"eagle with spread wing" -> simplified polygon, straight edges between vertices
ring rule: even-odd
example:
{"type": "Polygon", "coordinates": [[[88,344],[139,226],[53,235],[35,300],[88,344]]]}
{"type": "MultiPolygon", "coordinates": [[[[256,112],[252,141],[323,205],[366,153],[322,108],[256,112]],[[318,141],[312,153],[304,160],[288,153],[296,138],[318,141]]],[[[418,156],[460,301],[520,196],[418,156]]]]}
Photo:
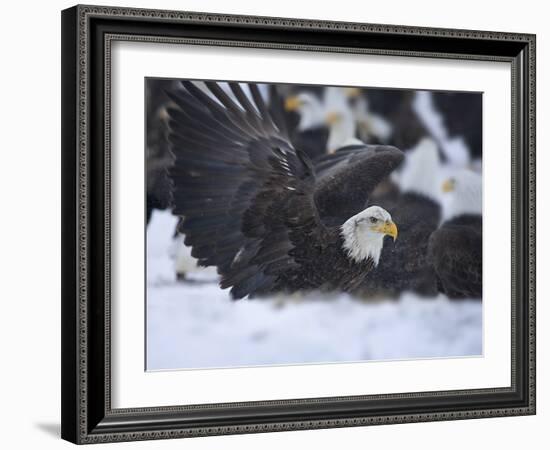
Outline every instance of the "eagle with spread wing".
{"type": "Polygon", "coordinates": [[[185,244],[192,247],[192,255],[204,266],[216,266],[221,278],[220,287],[231,288],[232,298],[253,297],[279,291],[338,290],[348,292],[355,290],[378,263],[386,235],[397,238],[397,228],[388,212],[379,206],[366,207],[370,192],[402,162],[403,154],[398,148],[387,146],[355,146],[337,154],[315,167],[305,152],[294,147],[277,110],[267,106],[257,84],[228,83],[228,90],[216,82],[205,82],[203,86],[190,81],[181,81],[181,89],[170,94],[174,104],[169,109],[169,139],[175,162],[169,172],[172,188],[174,214],[181,216],[180,231],[185,234],[185,244]]]}

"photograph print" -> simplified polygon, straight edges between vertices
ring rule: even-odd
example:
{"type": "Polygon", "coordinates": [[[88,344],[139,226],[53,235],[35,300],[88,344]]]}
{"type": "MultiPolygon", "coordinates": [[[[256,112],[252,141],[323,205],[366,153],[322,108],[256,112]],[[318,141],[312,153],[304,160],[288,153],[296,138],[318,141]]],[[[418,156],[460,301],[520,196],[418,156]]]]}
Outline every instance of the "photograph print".
{"type": "Polygon", "coordinates": [[[147,371],[383,361],[411,359],[474,357],[483,356],[482,275],[482,92],[468,92],[155,78],[145,78],[146,243],[146,367],[147,371]]]}

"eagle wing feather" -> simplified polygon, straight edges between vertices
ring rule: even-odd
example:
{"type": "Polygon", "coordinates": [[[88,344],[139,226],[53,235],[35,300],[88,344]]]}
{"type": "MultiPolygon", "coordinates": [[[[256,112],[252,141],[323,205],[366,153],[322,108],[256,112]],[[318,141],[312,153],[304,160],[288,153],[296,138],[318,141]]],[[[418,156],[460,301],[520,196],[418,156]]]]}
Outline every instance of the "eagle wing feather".
{"type": "Polygon", "coordinates": [[[321,240],[326,232],[319,218],[313,200],[315,177],[312,165],[307,156],[294,149],[269,112],[256,85],[250,84],[251,100],[238,83],[228,83],[235,100],[215,82],[205,82],[209,95],[190,81],[183,81],[181,90],[171,95],[176,107],[169,109],[170,140],[176,163],[169,173],[173,183],[173,202],[175,214],[183,217],[179,230],[185,234],[185,244],[192,247],[192,255],[198,259],[200,264],[217,266],[223,288],[230,287],[233,297],[239,298],[269,289],[273,286],[279,273],[298,264],[289,252],[302,241],[296,238],[307,222],[310,239],[321,240]]]}

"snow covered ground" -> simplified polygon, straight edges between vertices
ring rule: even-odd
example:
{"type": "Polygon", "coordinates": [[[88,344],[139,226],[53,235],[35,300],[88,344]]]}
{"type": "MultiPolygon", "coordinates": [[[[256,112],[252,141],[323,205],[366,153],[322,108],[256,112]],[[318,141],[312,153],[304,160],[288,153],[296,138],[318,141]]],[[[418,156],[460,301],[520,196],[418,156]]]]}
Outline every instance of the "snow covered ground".
{"type": "Polygon", "coordinates": [[[147,370],[339,362],[350,361],[470,356],[482,354],[482,303],[474,300],[454,302],[441,295],[433,299],[418,298],[409,293],[394,301],[365,302],[343,294],[329,297],[315,296],[231,301],[228,291],[218,288],[216,274],[210,270],[192,274],[192,281],[180,282],[175,280],[172,237],[176,220],[169,212],[155,211],[147,232],[147,370]]]}

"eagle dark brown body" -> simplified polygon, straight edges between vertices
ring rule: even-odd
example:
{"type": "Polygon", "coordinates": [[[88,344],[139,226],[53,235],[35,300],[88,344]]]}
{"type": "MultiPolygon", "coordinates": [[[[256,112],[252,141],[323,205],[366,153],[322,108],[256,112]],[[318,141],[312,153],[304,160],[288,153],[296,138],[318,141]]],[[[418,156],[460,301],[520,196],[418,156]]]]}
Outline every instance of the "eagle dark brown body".
{"type": "Polygon", "coordinates": [[[339,155],[326,163],[321,174],[317,174],[308,156],[303,152],[293,147],[283,124],[277,118],[278,114],[267,109],[257,85],[249,84],[250,95],[246,95],[239,84],[230,82],[231,96],[215,82],[206,82],[208,94],[191,82],[183,81],[181,90],[171,96],[175,106],[169,110],[170,141],[175,162],[169,173],[173,186],[174,213],[182,218],[180,229],[199,264],[217,266],[222,288],[230,288],[233,298],[266,294],[270,292],[319,289],[351,291],[363,281],[374,265],[373,259],[358,261],[349,258],[343,245],[340,226],[345,220],[365,209],[370,191],[400,163],[403,157],[400,150],[386,146],[364,146],[339,155]]]}
{"type": "Polygon", "coordinates": [[[428,256],[428,244],[431,234],[438,229],[441,218],[441,206],[435,201],[423,195],[412,193],[403,193],[393,196],[396,198],[377,199],[377,203],[388,211],[399,226],[400,234],[399,239],[394,245],[384,246],[379,264],[365,281],[360,290],[363,295],[374,296],[397,297],[402,291],[411,291],[424,296],[435,296],[438,292],[438,284],[435,270],[428,256]]]}
{"type": "Polygon", "coordinates": [[[482,215],[464,214],[447,221],[430,237],[429,248],[429,258],[437,273],[440,290],[452,299],[469,298],[481,298],[482,294],[482,215]]]}

